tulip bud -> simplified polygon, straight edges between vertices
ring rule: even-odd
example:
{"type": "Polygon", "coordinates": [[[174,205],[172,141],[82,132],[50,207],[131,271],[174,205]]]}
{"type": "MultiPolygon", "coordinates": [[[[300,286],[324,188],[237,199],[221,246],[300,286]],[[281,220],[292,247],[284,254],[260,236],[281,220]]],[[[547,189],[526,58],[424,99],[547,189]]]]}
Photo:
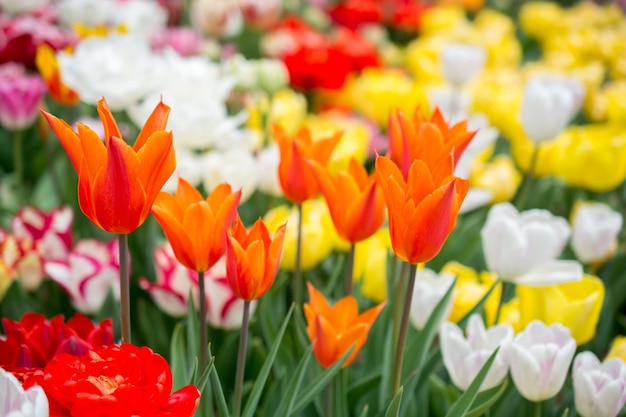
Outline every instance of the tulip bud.
{"type": "Polygon", "coordinates": [[[548,326],[539,320],[532,322],[509,343],[505,347],[505,356],[508,360],[513,381],[520,394],[525,398],[531,401],[540,401],[548,399],[556,395],[561,389],[563,385],[576,350],[576,343],[568,329],[557,323],[548,326]]]}
{"type": "Polygon", "coordinates": [[[583,417],[616,417],[626,402],[626,364],[621,358],[613,358],[606,360],[602,365],[593,353],[586,351],[578,354],[575,359],[573,367],[574,394],[576,411],[583,417]]]}
{"type": "Polygon", "coordinates": [[[578,112],[584,95],[584,87],[578,82],[560,78],[548,77],[532,78],[526,85],[523,94],[521,113],[521,122],[524,131],[531,141],[538,143],[555,138],[567,125],[573,116],[578,112]]]}
{"type": "Polygon", "coordinates": [[[493,206],[490,210],[485,224],[481,232],[484,253],[489,270],[498,274],[501,279],[519,284],[534,285],[544,285],[581,280],[583,275],[582,266],[577,262],[573,261],[556,259],[561,253],[571,233],[570,227],[565,219],[552,215],[548,210],[534,209],[519,213],[515,207],[509,203],[501,203],[493,206]]]}
{"type": "Polygon", "coordinates": [[[613,210],[608,206],[604,204],[596,202],[580,203],[575,207],[572,222],[573,231],[572,236],[571,245],[578,259],[585,264],[593,262],[602,261],[610,257],[617,247],[617,236],[622,226],[623,220],[621,214],[613,210]]]}
{"type": "MultiPolygon", "coordinates": [[[[463,337],[463,331],[455,324],[449,322],[443,323],[440,332],[441,347],[444,364],[454,384],[461,390],[466,390],[475,378],[482,367],[497,347],[512,340],[514,335],[512,327],[507,324],[495,325],[486,330],[482,318],[477,314],[473,314],[469,319],[467,330],[467,337],[463,337]]],[[[507,375],[508,366],[503,353],[499,351],[486,376],[480,388],[481,391],[491,388],[501,383],[507,375]]]]}
{"type": "Polygon", "coordinates": [[[483,48],[479,46],[459,43],[452,43],[443,48],[441,58],[444,75],[447,81],[453,84],[463,84],[469,81],[483,69],[486,59],[486,54],[483,48]]]}
{"type": "MultiPolygon", "coordinates": [[[[435,308],[444,296],[454,281],[454,275],[443,272],[438,274],[429,269],[426,268],[416,271],[415,284],[410,312],[411,323],[419,330],[422,330],[428,321],[435,308]]],[[[450,314],[452,307],[451,298],[447,303],[443,319],[446,319],[450,314]]]]}

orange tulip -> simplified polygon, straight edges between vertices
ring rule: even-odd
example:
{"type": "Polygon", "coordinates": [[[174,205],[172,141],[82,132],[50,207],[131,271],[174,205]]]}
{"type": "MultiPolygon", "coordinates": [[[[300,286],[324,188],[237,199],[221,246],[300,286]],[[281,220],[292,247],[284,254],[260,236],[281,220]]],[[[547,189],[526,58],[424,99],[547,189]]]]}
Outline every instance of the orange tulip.
{"type": "Polygon", "coordinates": [[[267,292],[274,282],[279,266],[286,227],[286,223],[280,226],[272,239],[265,224],[261,219],[257,220],[249,232],[248,232],[238,216],[236,216],[233,227],[229,232],[228,239],[226,243],[226,273],[229,284],[236,296],[246,301],[257,299],[267,292]]]}
{"type": "Polygon", "coordinates": [[[64,121],[44,111],[43,114],[64,147],[78,175],[78,197],[81,210],[95,225],[108,232],[122,234],[129,234],[144,222],[159,191],[176,168],[175,152],[172,143],[172,133],[164,130],[170,110],[168,106],[160,102],[149,117],[132,147],[125,142],[104,98],[98,102],[97,111],[104,125],[105,143],[86,125],[78,122],[78,134],[64,121]]]}
{"type": "Polygon", "coordinates": [[[329,367],[354,346],[353,351],[343,365],[344,369],[352,362],[367,339],[369,331],[375,320],[385,305],[384,303],[370,309],[359,315],[356,298],[350,296],[344,297],[332,307],[320,292],[315,289],[312,284],[308,283],[309,303],[304,304],[304,311],[307,323],[307,332],[314,345],[314,353],[320,364],[325,368],[329,367]]]}
{"type": "Polygon", "coordinates": [[[341,137],[341,131],[328,138],[318,140],[314,142],[308,128],[301,128],[294,137],[290,137],[280,125],[274,125],[274,136],[279,146],[280,158],[278,170],[279,180],[285,197],[292,202],[298,204],[316,196],[320,190],[312,170],[307,163],[307,159],[315,160],[324,166],[328,163],[331,154],[341,137]]]}
{"type": "Polygon", "coordinates": [[[66,106],[71,106],[78,103],[80,99],[79,95],[72,89],[62,82],[59,65],[54,51],[49,45],[44,43],[37,47],[35,61],[37,68],[48,87],[48,92],[53,99],[60,104],[66,106]]]}
{"type": "Polygon", "coordinates": [[[429,163],[438,161],[451,153],[454,157],[454,163],[456,164],[469,143],[476,133],[475,131],[467,131],[467,121],[462,121],[449,127],[438,108],[428,120],[418,107],[412,120],[399,110],[391,113],[388,126],[389,151],[388,155],[400,168],[405,178],[407,178],[409,168],[415,159],[421,159],[429,163]]]}
{"type": "Polygon", "coordinates": [[[328,169],[314,161],[310,161],[322,192],[325,197],[332,219],[339,236],[352,243],[360,242],[373,235],[383,224],[385,217],[385,200],[380,188],[373,175],[368,177],[366,169],[354,159],[350,160],[348,171],[341,171],[336,175],[331,174],[328,169]]]}
{"type": "Polygon", "coordinates": [[[428,261],[437,255],[455,224],[458,213],[469,187],[469,181],[451,175],[453,168],[452,156],[441,159],[432,171],[424,161],[418,159],[413,162],[408,172],[408,177],[406,181],[398,166],[386,157],[378,156],[376,160],[376,171],[385,196],[388,212],[392,247],[395,253],[401,260],[414,264],[428,261]]]}
{"type": "Polygon", "coordinates": [[[225,183],[217,186],[205,200],[197,189],[184,179],[179,178],[175,196],[163,191],[159,194],[152,208],[152,212],[162,228],[169,242],[178,261],[188,268],[198,272],[205,272],[212,266],[224,255],[227,230],[232,223],[241,195],[241,190],[232,193],[231,186],[225,183]]]}

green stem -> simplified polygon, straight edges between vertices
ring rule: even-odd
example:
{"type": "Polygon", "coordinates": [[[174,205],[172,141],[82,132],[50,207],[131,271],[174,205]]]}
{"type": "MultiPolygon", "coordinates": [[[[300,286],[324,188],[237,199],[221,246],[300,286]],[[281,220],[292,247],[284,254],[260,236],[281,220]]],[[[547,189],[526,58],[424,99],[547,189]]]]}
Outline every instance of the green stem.
{"type": "Polygon", "coordinates": [[[532,408],[532,417],[541,417],[542,413],[542,405],[541,401],[535,401],[537,402],[533,402],[531,406],[532,408]]]}
{"type": "Polygon", "coordinates": [[[302,204],[298,204],[298,229],[297,233],[296,256],[294,273],[292,285],[293,287],[293,293],[294,301],[297,305],[301,304],[302,298],[301,269],[302,236],[303,218],[303,211],[302,204]]]}
{"type": "Polygon", "coordinates": [[[199,295],[199,309],[198,313],[199,325],[199,374],[201,374],[206,368],[208,361],[207,354],[208,344],[207,321],[206,291],[205,286],[204,271],[198,273],[199,295]]]}
{"type": "Polygon", "coordinates": [[[120,276],[121,328],[122,343],[131,343],[131,328],[130,305],[130,286],[128,237],[127,233],[118,235],[119,243],[120,276]]]}
{"type": "Polygon", "coordinates": [[[350,247],[350,251],[348,257],[347,277],[346,284],[346,296],[351,296],[353,288],[353,272],[354,268],[355,252],[356,244],[352,243],[350,247]]]}
{"type": "Polygon", "coordinates": [[[233,417],[239,417],[241,410],[242,391],[243,387],[246,356],[246,351],[248,332],[249,315],[250,301],[244,301],[244,307],[243,314],[238,353],[236,375],[234,393],[233,413],[233,417]]]}
{"type": "Polygon", "coordinates": [[[403,358],[406,339],[408,331],[409,317],[415,283],[415,279],[417,267],[417,264],[411,264],[409,270],[408,284],[406,292],[401,324],[396,347],[396,351],[394,360],[394,364],[392,384],[392,398],[400,387],[401,381],[403,358]]]}
{"type": "Polygon", "coordinates": [[[327,383],[325,390],[324,403],[324,416],[327,417],[332,417],[332,410],[333,386],[333,382],[332,380],[327,383]]]}
{"type": "Polygon", "coordinates": [[[15,130],[13,137],[14,163],[14,169],[16,181],[17,189],[22,193],[22,186],[24,173],[23,154],[23,132],[20,130],[15,130]]]}
{"type": "Polygon", "coordinates": [[[500,318],[502,306],[508,298],[508,293],[510,292],[510,288],[514,286],[514,284],[507,282],[502,281],[501,284],[502,285],[501,290],[500,298],[496,312],[495,319],[493,325],[498,324],[500,318]]]}
{"type": "MultiPolygon", "coordinates": [[[[395,288],[393,304],[393,312],[392,335],[392,340],[394,344],[394,351],[395,349],[395,343],[397,342],[399,334],[402,308],[401,298],[404,293],[405,287],[405,277],[407,273],[407,269],[409,264],[403,262],[402,265],[399,276],[393,281],[396,283],[395,288]]],[[[391,396],[395,395],[395,391],[391,396]]]]}
{"type": "Polygon", "coordinates": [[[539,154],[540,144],[535,144],[526,176],[520,190],[516,206],[519,211],[523,210],[524,205],[528,192],[530,188],[531,182],[534,177],[534,174],[539,154]]]}

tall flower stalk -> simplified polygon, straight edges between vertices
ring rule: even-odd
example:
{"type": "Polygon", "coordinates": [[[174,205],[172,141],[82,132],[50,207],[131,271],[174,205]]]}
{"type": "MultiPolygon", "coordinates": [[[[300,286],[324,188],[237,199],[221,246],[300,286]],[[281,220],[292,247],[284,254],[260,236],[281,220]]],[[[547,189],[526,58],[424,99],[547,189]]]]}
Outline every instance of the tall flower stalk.
{"type": "Polygon", "coordinates": [[[127,237],[145,221],[160,190],[174,171],[176,164],[171,132],[165,131],[170,108],[161,102],[156,107],[144,125],[132,147],[125,142],[104,97],[98,103],[97,110],[104,127],[105,140],[104,144],[96,133],[84,124],[78,123],[78,132],[74,131],[68,123],[44,111],[42,113],[66,151],[78,175],[78,197],[81,210],[96,226],[105,231],[120,235],[120,269],[121,317],[122,341],[130,343],[130,299],[129,295],[130,267],[127,237]]]}

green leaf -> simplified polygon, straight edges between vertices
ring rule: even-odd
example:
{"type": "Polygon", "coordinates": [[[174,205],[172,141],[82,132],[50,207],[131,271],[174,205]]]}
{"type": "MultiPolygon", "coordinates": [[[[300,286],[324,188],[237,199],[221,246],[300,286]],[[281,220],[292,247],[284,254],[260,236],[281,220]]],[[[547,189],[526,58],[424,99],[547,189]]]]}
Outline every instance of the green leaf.
{"type": "Polygon", "coordinates": [[[310,345],[295,371],[295,373],[291,379],[288,386],[289,387],[285,393],[283,398],[275,414],[274,415],[278,417],[289,417],[292,413],[296,397],[304,375],[313,353],[313,345],[310,345]]]}
{"type": "Polygon", "coordinates": [[[186,320],[187,351],[188,357],[190,361],[199,356],[199,324],[198,313],[195,307],[191,290],[188,299],[188,306],[186,320]]]}
{"type": "Polygon", "coordinates": [[[403,392],[403,387],[400,387],[399,389],[392,400],[386,412],[385,417],[398,417],[399,415],[401,403],[403,392]]]}
{"type": "Polygon", "coordinates": [[[294,408],[294,413],[297,413],[307,406],[315,397],[320,391],[322,391],[331,380],[341,369],[344,363],[353,351],[354,347],[351,347],[339,360],[330,367],[326,369],[321,373],[303,390],[302,389],[303,394],[294,408]]]}
{"type": "Polygon", "coordinates": [[[502,395],[506,390],[509,383],[508,377],[503,383],[498,386],[489,389],[481,392],[477,395],[474,401],[474,405],[470,411],[466,415],[469,417],[479,417],[483,415],[502,395]]]}
{"type": "Polygon", "coordinates": [[[10,285],[5,294],[0,305],[2,309],[2,316],[19,322],[25,313],[42,310],[36,301],[32,299],[29,295],[23,288],[18,280],[14,280],[10,285]]]}
{"type": "Polygon", "coordinates": [[[183,325],[180,321],[175,327],[172,336],[170,352],[171,350],[171,359],[170,357],[173,381],[173,390],[175,391],[188,384],[190,379],[189,368],[187,358],[187,352],[183,335],[183,325]]]}
{"type": "MultiPolygon", "coordinates": [[[[217,400],[217,405],[218,415],[221,417],[230,417],[230,412],[223,391],[220,379],[215,366],[211,366],[210,377],[212,391],[215,395],[215,399],[217,400]]],[[[211,353],[209,349],[209,355],[212,361],[216,358],[210,354],[211,353]]]]}
{"type": "Polygon", "coordinates": [[[369,407],[368,404],[365,404],[360,414],[359,413],[359,417],[367,417],[369,411],[369,407]]]}
{"type": "Polygon", "coordinates": [[[295,305],[292,304],[280,328],[276,339],[260,371],[257,379],[254,384],[253,388],[245,408],[241,417],[252,417],[255,411],[270,372],[272,365],[280,347],[283,336],[288,325],[290,317],[294,310],[295,305]]]}
{"type": "Polygon", "coordinates": [[[381,374],[380,369],[374,372],[364,376],[352,384],[348,389],[348,398],[350,404],[356,404],[358,400],[372,390],[379,386],[381,382],[381,374]]]}
{"type": "Polygon", "coordinates": [[[476,398],[481,385],[483,382],[500,348],[501,347],[497,347],[478,373],[476,377],[467,389],[453,405],[446,416],[447,417],[461,417],[468,416],[471,408],[476,398]]]}

